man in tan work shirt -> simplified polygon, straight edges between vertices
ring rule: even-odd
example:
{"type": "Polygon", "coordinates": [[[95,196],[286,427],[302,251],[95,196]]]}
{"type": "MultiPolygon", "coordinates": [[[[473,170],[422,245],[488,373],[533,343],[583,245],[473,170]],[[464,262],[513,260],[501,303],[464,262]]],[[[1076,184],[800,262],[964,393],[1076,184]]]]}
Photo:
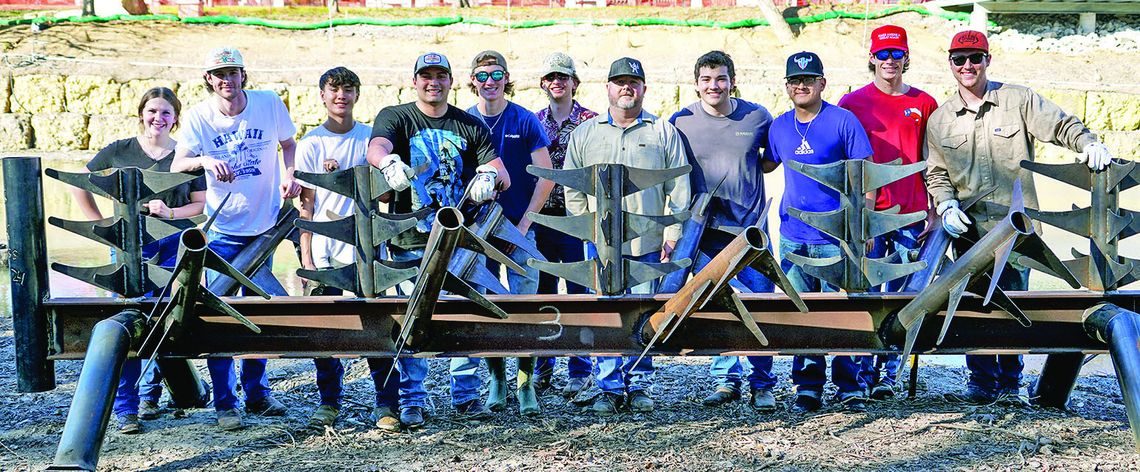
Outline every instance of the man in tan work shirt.
{"type": "MultiPolygon", "coordinates": [[[[1093,173],[1104,169],[1112,158],[1109,151],[1081,121],[1028,88],[987,80],[986,71],[992,60],[986,35],[976,31],[964,31],[954,35],[949,48],[949,60],[951,71],[958,83],[957,92],[945,101],[930,117],[926,136],[927,184],[946,231],[955,238],[954,245],[960,255],[1004,217],[1011,202],[1015,180],[1020,178],[1026,207],[1038,208],[1038,203],[1031,173],[1019,167],[1021,160],[1034,160],[1034,140],[1056,144],[1081,153],[1079,160],[1087,163],[1093,173]],[[960,209],[959,203],[991,188],[997,188],[966,212],[960,209]]],[[[1023,363],[1020,355],[966,355],[970,374],[965,394],[947,394],[950,400],[988,404],[1000,399],[1008,399],[1017,404],[1028,405],[1028,400],[1020,386],[1023,363]]],[[[1029,268],[1013,264],[1004,271],[998,283],[1003,290],[1023,291],[1028,289],[1029,268]]]]}

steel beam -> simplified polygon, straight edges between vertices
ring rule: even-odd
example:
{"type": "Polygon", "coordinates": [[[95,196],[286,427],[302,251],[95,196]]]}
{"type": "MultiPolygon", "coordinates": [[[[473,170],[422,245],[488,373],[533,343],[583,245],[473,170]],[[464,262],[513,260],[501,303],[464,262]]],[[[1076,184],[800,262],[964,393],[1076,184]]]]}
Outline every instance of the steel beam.
{"type": "Polygon", "coordinates": [[[1104,303],[1091,308],[1086,312],[1084,326],[1089,336],[1108,345],[1120,388],[1133,437],[1136,452],[1140,452],[1140,348],[1140,316],[1135,311],[1135,307],[1123,308],[1112,303],[1104,303]]]}
{"type": "Polygon", "coordinates": [[[1062,409],[1067,409],[1068,404],[1071,393],[1075,386],[1086,356],[1082,353],[1058,353],[1048,355],[1040,375],[1032,388],[1030,396],[1037,405],[1062,409]]]}

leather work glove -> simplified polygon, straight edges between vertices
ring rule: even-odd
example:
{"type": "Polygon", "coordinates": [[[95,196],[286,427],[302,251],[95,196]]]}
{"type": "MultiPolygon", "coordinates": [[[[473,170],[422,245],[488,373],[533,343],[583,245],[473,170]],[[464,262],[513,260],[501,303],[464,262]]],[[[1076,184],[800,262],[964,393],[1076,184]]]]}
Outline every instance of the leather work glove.
{"type": "Polygon", "coordinates": [[[968,230],[969,226],[972,222],[965,213],[959,207],[959,202],[956,200],[947,200],[938,205],[937,210],[937,214],[941,216],[944,230],[954,238],[958,238],[968,230]]]}
{"type": "Polygon", "coordinates": [[[479,203],[492,199],[495,194],[496,180],[498,171],[495,167],[487,164],[483,164],[476,168],[476,173],[470,187],[469,197],[472,202],[479,203]]]}
{"type": "Polygon", "coordinates": [[[407,164],[403,163],[399,155],[395,154],[387,154],[381,161],[379,167],[386,181],[391,188],[396,191],[401,191],[410,187],[410,178],[414,177],[414,172],[407,164]]]}
{"type": "Polygon", "coordinates": [[[1096,171],[1102,170],[1108,166],[1112,159],[1112,155],[1106,146],[1097,140],[1088,144],[1083,148],[1082,153],[1078,155],[1078,162],[1082,163],[1086,163],[1091,170],[1096,171]]]}

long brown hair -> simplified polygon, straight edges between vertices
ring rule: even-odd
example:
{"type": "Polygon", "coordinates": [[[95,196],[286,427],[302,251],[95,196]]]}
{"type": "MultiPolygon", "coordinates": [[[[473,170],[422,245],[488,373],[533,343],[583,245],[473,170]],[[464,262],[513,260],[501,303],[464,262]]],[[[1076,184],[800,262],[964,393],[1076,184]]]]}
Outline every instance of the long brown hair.
{"type": "Polygon", "coordinates": [[[139,102],[137,109],[137,116],[140,121],[140,128],[142,125],[142,114],[148,101],[155,98],[162,98],[172,105],[175,113],[176,122],[171,126],[171,131],[176,130],[180,123],[181,102],[177,97],[174,91],[166,87],[155,87],[145,91],[139,102]]]}

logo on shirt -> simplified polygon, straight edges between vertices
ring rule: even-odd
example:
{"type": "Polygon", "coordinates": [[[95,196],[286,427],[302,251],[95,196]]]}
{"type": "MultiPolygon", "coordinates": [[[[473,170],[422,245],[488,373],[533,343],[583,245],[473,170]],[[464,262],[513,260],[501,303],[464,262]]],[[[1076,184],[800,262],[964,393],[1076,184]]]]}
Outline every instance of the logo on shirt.
{"type": "Polygon", "coordinates": [[[519,134],[504,134],[505,139],[506,138],[517,139],[521,138],[521,135],[519,134]]]}
{"type": "MultiPolygon", "coordinates": [[[[412,211],[416,210],[423,206],[433,206],[433,202],[441,206],[459,206],[465,188],[461,179],[463,163],[460,153],[466,149],[468,144],[466,140],[452,131],[435,129],[422,129],[409,140],[411,168],[417,173],[412,183],[412,211]]],[[[430,232],[435,216],[435,211],[417,223],[417,230],[425,233],[430,232]]]]}
{"type": "Polygon", "coordinates": [[[915,122],[917,124],[921,123],[922,117],[923,119],[922,112],[917,108],[912,107],[905,110],[904,109],[903,116],[912,118],[915,122]]]}
{"type": "Polygon", "coordinates": [[[805,139],[802,139],[800,144],[798,148],[794,152],[794,154],[799,155],[803,155],[814,154],[814,151],[805,139]]]}
{"type": "Polygon", "coordinates": [[[734,136],[741,137],[750,137],[754,136],[754,133],[750,131],[736,131],[734,136]]]}

